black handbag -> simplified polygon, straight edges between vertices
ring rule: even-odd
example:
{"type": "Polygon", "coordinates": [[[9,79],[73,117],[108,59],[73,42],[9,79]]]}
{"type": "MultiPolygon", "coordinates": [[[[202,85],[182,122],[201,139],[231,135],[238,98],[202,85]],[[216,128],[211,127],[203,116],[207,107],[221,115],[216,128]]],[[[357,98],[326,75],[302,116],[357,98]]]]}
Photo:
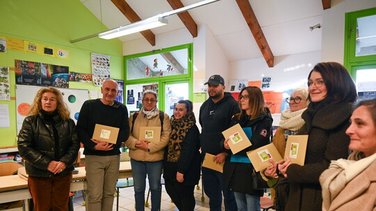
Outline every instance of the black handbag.
{"type": "Polygon", "coordinates": [[[252,173],[251,177],[252,175],[252,185],[253,189],[258,190],[262,190],[270,187],[268,185],[267,182],[268,181],[263,180],[263,179],[259,172],[257,172],[253,169],[252,173]]]}

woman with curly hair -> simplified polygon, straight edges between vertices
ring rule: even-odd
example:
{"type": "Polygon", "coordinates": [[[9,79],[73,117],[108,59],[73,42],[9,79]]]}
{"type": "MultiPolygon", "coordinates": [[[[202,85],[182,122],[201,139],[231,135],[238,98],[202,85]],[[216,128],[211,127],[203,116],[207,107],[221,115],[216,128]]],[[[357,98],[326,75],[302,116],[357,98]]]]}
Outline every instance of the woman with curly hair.
{"type": "Polygon", "coordinates": [[[25,161],[26,172],[28,175],[28,185],[33,201],[35,211],[56,210],[64,211],[68,210],[68,206],[70,186],[72,178],[73,164],[76,159],[79,148],[79,142],[76,131],[74,121],[69,118],[69,112],[64,102],[60,91],[52,87],[40,89],[35,97],[28,117],[26,117],[18,136],[18,149],[20,154],[25,161]]]}

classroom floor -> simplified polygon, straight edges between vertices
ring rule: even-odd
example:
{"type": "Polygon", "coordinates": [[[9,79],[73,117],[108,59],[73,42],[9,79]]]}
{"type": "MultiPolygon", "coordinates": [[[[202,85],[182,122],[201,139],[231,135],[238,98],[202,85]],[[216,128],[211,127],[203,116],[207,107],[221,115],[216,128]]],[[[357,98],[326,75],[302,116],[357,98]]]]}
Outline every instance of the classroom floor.
{"type": "MultiPolygon", "coordinates": [[[[135,210],[134,193],[133,187],[128,187],[124,188],[120,188],[119,201],[119,211],[131,211],[135,210]]],[[[209,211],[209,200],[207,196],[203,196],[201,187],[201,179],[199,185],[200,186],[196,186],[194,194],[195,195],[196,203],[195,211],[209,211]]],[[[164,184],[162,187],[162,194],[161,211],[179,211],[171,201],[170,198],[165,190],[164,184]]],[[[74,198],[74,202],[73,206],[75,211],[85,211],[85,207],[83,202],[83,198],[81,192],[77,192],[74,198]]],[[[271,205],[265,205],[269,203],[269,197],[263,197],[261,204],[263,204],[267,207],[271,205]],[[265,204],[265,199],[267,201],[265,204]]],[[[113,210],[116,210],[116,195],[115,197],[113,210]]],[[[145,208],[146,211],[150,210],[150,206],[145,208]]],[[[222,210],[224,210],[224,206],[222,203],[222,210]]],[[[275,209],[268,209],[269,211],[273,211],[275,209]]],[[[150,204],[150,196],[149,199],[149,206],[150,204]]],[[[146,197],[147,191],[145,194],[145,199],[146,197]]],[[[145,189],[148,190],[148,187],[145,189]]]]}
{"type": "MultiPolygon", "coordinates": [[[[133,187],[129,187],[125,188],[120,188],[119,201],[119,211],[131,211],[135,210],[134,193],[133,187]]],[[[200,183],[198,189],[196,185],[195,192],[196,204],[195,211],[205,211],[209,210],[208,198],[206,196],[202,200],[202,191],[200,183]]],[[[162,195],[161,210],[164,211],[179,211],[171,201],[166,191],[164,186],[162,184],[162,195]]],[[[81,192],[78,192],[74,198],[74,211],[85,211],[85,207],[83,202],[83,198],[81,192]]],[[[113,210],[116,210],[116,195],[115,197],[113,210]]],[[[150,206],[145,208],[145,211],[150,210],[150,206]]],[[[150,198],[149,196],[149,205],[151,205],[150,198]]],[[[148,187],[145,189],[148,190],[148,187]]],[[[146,197],[146,192],[145,197],[146,197]]]]}

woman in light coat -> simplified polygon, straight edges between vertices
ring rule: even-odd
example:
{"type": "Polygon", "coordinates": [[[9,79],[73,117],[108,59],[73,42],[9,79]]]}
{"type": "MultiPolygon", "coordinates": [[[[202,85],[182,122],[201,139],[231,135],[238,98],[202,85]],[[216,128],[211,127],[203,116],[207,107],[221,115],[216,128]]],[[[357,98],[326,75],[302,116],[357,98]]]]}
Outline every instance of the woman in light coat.
{"type": "Polygon", "coordinates": [[[349,149],[352,150],[348,160],[342,159],[332,162],[330,166],[320,177],[320,182],[322,186],[323,202],[322,210],[329,211],[329,210],[346,211],[350,210],[367,211],[376,210],[376,99],[361,101],[356,107],[351,117],[351,124],[345,132],[350,138],[350,142],[349,149]]]}

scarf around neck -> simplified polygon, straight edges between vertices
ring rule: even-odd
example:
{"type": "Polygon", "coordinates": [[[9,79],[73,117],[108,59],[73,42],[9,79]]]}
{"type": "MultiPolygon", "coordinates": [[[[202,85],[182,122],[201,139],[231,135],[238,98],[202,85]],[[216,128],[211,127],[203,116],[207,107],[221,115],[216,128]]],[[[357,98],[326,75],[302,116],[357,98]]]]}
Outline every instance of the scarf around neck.
{"type": "Polygon", "coordinates": [[[320,178],[320,182],[322,187],[323,205],[323,210],[328,210],[332,202],[345,187],[347,184],[349,182],[367,168],[374,162],[376,161],[376,153],[372,155],[359,160],[351,160],[341,159],[334,161],[332,161],[328,169],[321,174],[320,178]]]}
{"type": "Polygon", "coordinates": [[[148,120],[152,119],[154,117],[159,115],[159,111],[158,108],[155,107],[155,108],[149,111],[144,110],[144,108],[141,109],[141,111],[148,120]]]}
{"type": "Polygon", "coordinates": [[[179,160],[181,152],[182,146],[181,147],[182,142],[184,142],[186,135],[190,128],[194,126],[196,122],[195,117],[193,113],[188,113],[190,114],[187,114],[183,117],[179,119],[175,119],[173,115],[171,118],[171,128],[170,139],[168,143],[167,150],[167,161],[170,162],[176,162],[179,160]]]}
{"type": "Polygon", "coordinates": [[[304,121],[301,116],[302,114],[306,109],[305,107],[304,109],[303,109],[296,111],[293,112],[289,109],[283,112],[282,111],[281,117],[281,121],[280,119],[279,125],[281,128],[290,130],[295,131],[296,131],[301,128],[304,124],[304,121]]]}

